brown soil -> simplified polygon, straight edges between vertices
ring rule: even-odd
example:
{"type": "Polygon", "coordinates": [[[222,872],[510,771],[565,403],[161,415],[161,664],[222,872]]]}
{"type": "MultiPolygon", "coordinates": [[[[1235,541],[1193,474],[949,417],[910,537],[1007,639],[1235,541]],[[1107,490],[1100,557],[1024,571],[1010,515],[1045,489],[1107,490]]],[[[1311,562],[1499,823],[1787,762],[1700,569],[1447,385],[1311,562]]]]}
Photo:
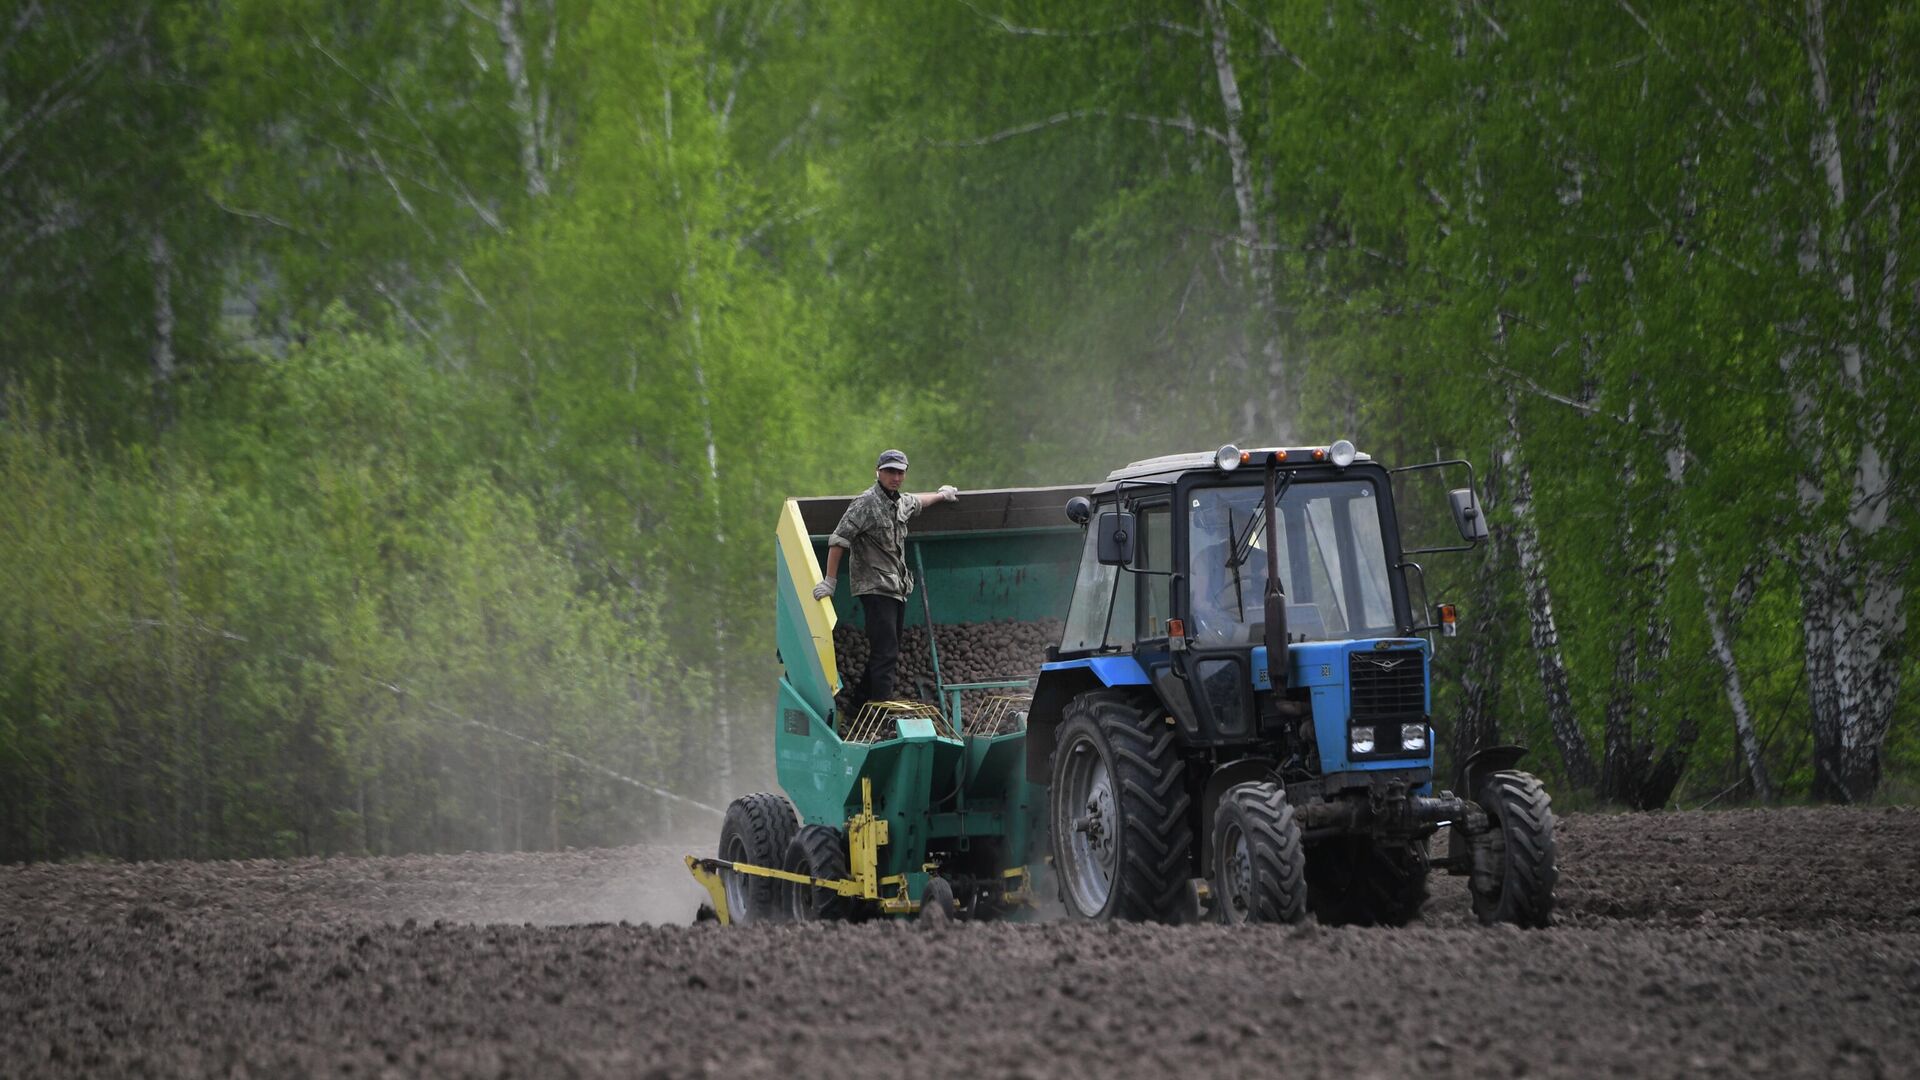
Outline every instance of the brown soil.
{"type": "Polygon", "coordinates": [[[1542,933],[1473,925],[1458,880],[1438,879],[1423,924],[1402,930],[951,924],[725,928],[687,925],[699,896],[670,850],[655,847],[536,855],[0,867],[0,1075],[815,1076],[831,1071],[985,1076],[1236,1075],[1909,1075],[1920,1058],[1920,811],[1784,810],[1561,818],[1560,925],[1542,933]]]}

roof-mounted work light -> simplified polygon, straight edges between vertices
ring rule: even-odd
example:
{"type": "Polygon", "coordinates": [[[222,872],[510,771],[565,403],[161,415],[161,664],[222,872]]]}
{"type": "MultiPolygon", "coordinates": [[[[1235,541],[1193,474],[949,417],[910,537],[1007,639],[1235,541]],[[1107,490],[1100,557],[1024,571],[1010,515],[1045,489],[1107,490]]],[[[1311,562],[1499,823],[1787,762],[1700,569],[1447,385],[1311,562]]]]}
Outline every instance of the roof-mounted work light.
{"type": "Polygon", "coordinates": [[[1216,466],[1223,471],[1232,471],[1238,468],[1249,456],[1233,444],[1225,444],[1216,453],[1216,466]]]}
{"type": "Polygon", "coordinates": [[[1341,439],[1331,445],[1329,455],[1331,461],[1336,467],[1344,468],[1352,464],[1355,459],[1357,451],[1353,443],[1349,440],[1341,439]]]}

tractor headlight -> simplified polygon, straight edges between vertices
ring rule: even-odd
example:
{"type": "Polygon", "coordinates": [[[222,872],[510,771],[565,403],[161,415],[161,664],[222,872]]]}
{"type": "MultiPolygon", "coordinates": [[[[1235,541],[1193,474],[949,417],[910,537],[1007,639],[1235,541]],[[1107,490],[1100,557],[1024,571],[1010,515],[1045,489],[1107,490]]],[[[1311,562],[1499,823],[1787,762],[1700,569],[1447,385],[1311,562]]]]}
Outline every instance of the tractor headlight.
{"type": "Polygon", "coordinates": [[[1358,726],[1351,729],[1350,736],[1350,745],[1351,753],[1359,755],[1372,754],[1375,748],[1375,735],[1373,726],[1358,726]]]}
{"type": "Polygon", "coordinates": [[[1223,471],[1232,471],[1236,469],[1250,456],[1244,453],[1234,444],[1225,444],[1216,451],[1216,466],[1223,471]]]}
{"type": "Polygon", "coordinates": [[[1357,451],[1353,443],[1349,440],[1341,439],[1333,443],[1329,449],[1329,456],[1331,461],[1336,467],[1343,468],[1350,466],[1355,459],[1357,451]]]}
{"type": "Polygon", "coordinates": [[[1427,735],[1428,729],[1426,723],[1408,723],[1401,726],[1401,745],[1403,749],[1413,751],[1426,749],[1428,740],[1427,735]]]}

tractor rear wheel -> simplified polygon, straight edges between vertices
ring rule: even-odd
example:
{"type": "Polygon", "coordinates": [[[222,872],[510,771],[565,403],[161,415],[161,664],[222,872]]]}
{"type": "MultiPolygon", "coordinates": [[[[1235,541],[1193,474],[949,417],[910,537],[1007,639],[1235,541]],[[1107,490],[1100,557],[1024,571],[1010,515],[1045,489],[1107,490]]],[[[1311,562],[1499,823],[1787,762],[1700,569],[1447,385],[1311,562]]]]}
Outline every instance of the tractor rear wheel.
{"type": "Polygon", "coordinates": [[[1243,783],[1228,790],[1219,802],[1213,826],[1214,909],[1220,921],[1231,924],[1258,923],[1297,923],[1306,917],[1308,891],[1305,856],[1300,826],[1280,786],[1270,782],[1243,783]]]}
{"type": "Polygon", "coordinates": [[[1055,872],[1069,916],[1091,920],[1173,920],[1179,912],[1182,891],[1190,876],[1192,838],[1185,764],[1177,752],[1175,729],[1159,711],[1144,709],[1137,699],[1123,692],[1104,690],[1080,694],[1067,705],[1056,739],[1050,786],[1050,830],[1055,872]]]}
{"type": "MultiPolygon", "coordinates": [[[[1554,822],[1548,795],[1536,777],[1516,770],[1492,773],[1479,793],[1479,803],[1492,820],[1491,852],[1495,862],[1486,878],[1490,887],[1473,887],[1473,911],[1483,924],[1510,923],[1535,929],[1550,926],[1557,873],[1554,822]]],[[[1476,872],[1472,880],[1478,884],[1484,877],[1476,872]]]]}
{"type": "MultiPolygon", "coordinates": [[[[756,792],[733,800],[724,815],[718,855],[722,860],[770,869],[779,868],[797,825],[797,816],[784,795],[756,792]]],[[[730,921],[743,924],[774,920],[780,915],[778,884],[775,879],[723,870],[723,880],[730,921]]]]}
{"type": "MultiPolygon", "coordinates": [[[[822,880],[844,880],[850,876],[847,842],[839,831],[825,825],[806,825],[801,828],[788,844],[782,869],[822,880]]],[[[783,883],[788,917],[797,922],[849,920],[856,913],[853,899],[828,888],[796,883],[783,883]]]]}

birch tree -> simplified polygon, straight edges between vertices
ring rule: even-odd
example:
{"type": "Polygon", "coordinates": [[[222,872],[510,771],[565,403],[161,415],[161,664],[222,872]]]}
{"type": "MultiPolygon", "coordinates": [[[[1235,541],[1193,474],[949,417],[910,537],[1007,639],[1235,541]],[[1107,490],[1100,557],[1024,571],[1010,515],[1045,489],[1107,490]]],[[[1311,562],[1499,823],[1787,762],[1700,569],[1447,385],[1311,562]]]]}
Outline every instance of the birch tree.
{"type": "Polygon", "coordinates": [[[1808,100],[1809,158],[1826,198],[1810,200],[1800,227],[1800,266],[1832,295],[1807,346],[1788,349],[1781,360],[1792,395],[1791,430],[1804,458],[1797,494],[1803,524],[1796,545],[1803,582],[1803,617],[1813,721],[1816,795],[1847,802],[1869,797],[1879,782],[1882,750],[1894,713],[1906,627],[1904,558],[1888,550],[1894,492],[1887,446],[1890,393],[1899,380],[1887,370],[1911,366],[1912,337],[1896,330],[1896,310],[1906,308],[1900,331],[1912,326],[1913,299],[1903,292],[1901,210],[1914,196],[1900,153],[1913,103],[1911,80],[1892,75],[1910,56],[1911,38],[1896,31],[1882,39],[1883,19],[1871,11],[1840,19],[1820,0],[1808,0],[1795,34],[1804,50],[1808,100]],[[1840,46],[1829,33],[1830,24],[1846,33],[1840,46]],[[1860,271],[1878,272],[1861,283],[1860,271]]]}
{"type": "Polygon", "coordinates": [[[269,332],[280,318],[309,320],[338,299],[363,313],[395,318],[431,344],[440,293],[452,287],[482,306],[495,301],[480,291],[463,264],[472,244],[501,236],[547,194],[566,139],[577,83],[577,54],[567,47],[583,25],[584,5],[570,0],[443,0],[417,5],[241,1],[222,8],[217,24],[231,44],[210,83],[219,107],[208,123],[202,166],[207,185],[229,228],[276,266],[277,287],[257,297],[258,320],[269,332]]]}
{"type": "Polygon", "coordinates": [[[0,352],[18,372],[41,374],[40,360],[54,356],[81,390],[75,401],[104,432],[135,435],[170,417],[175,383],[188,368],[205,361],[219,307],[217,283],[233,245],[216,232],[212,208],[196,188],[193,165],[198,126],[209,105],[204,76],[209,60],[192,3],[85,3],[37,0],[12,6],[0,20],[0,352]]]}

